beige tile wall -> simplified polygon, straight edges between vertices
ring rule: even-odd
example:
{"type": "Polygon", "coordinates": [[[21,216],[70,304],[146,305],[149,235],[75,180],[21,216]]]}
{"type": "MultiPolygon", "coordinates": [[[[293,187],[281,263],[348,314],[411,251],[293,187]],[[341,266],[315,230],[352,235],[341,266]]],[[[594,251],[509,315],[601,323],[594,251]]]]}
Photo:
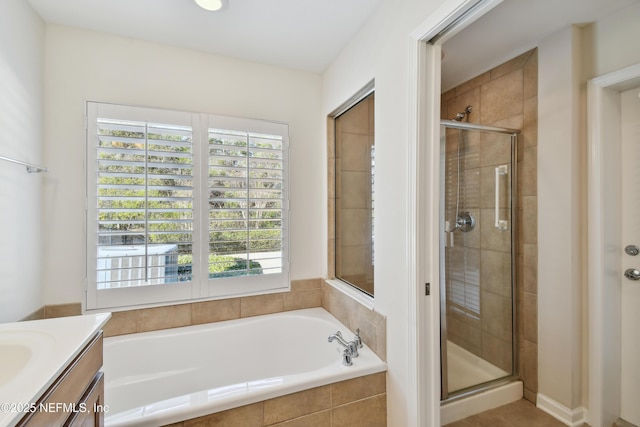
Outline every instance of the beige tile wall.
{"type": "MultiPolygon", "coordinates": [[[[442,97],[442,117],[449,119],[469,105],[473,105],[473,111],[468,118],[470,122],[522,130],[518,143],[518,165],[517,257],[516,291],[517,305],[516,331],[518,355],[518,371],[525,385],[525,397],[535,403],[537,390],[537,50],[533,49],[446,92],[442,97]]],[[[490,284],[481,293],[481,311],[493,313],[491,317],[484,317],[478,322],[454,316],[448,320],[448,330],[459,344],[476,354],[481,355],[499,366],[507,367],[509,363],[505,350],[511,346],[508,313],[510,304],[502,284],[507,282],[510,257],[507,253],[508,241],[502,241],[499,236],[484,234],[478,237],[457,235],[455,244],[476,250],[483,269],[478,269],[483,285],[491,276],[490,284]]],[[[480,189],[493,184],[493,163],[503,161],[490,152],[492,141],[486,136],[465,141],[469,150],[464,160],[470,173],[478,172],[480,189]]],[[[489,191],[481,192],[478,213],[480,218],[492,217],[493,196],[489,191]],[[489,194],[486,200],[481,194],[489,194]]],[[[466,262],[473,263],[474,256],[466,262]]],[[[454,144],[447,150],[455,150],[454,144]]]]}
{"type": "Polygon", "coordinates": [[[322,307],[329,312],[352,331],[360,328],[360,333],[363,340],[382,360],[386,360],[386,318],[382,315],[364,306],[328,283],[323,281],[322,286],[322,307]]]}
{"type": "Polygon", "coordinates": [[[321,279],[308,279],[304,280],[291,281],[291,291],[286,292],[210,301],[114,312],[109,322],[104,326],[104,337],[201,324],[293,310],[317,307],[322,307],[321,279]]]}
{"type": "Polygon", "coordinates": [[[292,394],[189,420],[170,425],[174,427],[202,427],[206,426],[243,427],[263,427],[267,426],[290,427],[386,427],[386,373],[378,373],[315,388],[292,394]]]}
{"type": "MultiPolygon", "coordinates": [[[[345,294],[326,283],[323,278],[291,281],[291,291],[287,292],[158,307],[114,312],[104,328],[105,337],[157,330],[229,320],[266,314],[309,308],[322,307],[343,323],[351,330],[360,329],[363,340],[382,360],[386,360],[386,318],[362,305],[345,294]]],[[[32,320],[81,314],[81,303],[44,306],[23,320],[32,320]]]]}
{"type": "Polygon", "coordinates": [[[44,306],[37,310],[33,313],[26,317],[22,319],[23,321],[62,317],[81,315],[82,313],[81,303],[68,303],[70,304],[48,305],[44,306]]]}

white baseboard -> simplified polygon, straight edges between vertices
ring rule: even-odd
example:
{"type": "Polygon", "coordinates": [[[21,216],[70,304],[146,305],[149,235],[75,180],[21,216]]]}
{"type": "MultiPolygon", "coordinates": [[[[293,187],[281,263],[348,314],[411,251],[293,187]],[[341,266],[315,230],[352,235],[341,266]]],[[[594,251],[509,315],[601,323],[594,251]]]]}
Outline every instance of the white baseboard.
{"type": "Polygon", "coordinates": [[[448,403],[443,404],[440,409],[441,425],[445,425],[485,411],[500,406],[520,400],[523,395],[523,383],[519,380],[514,382],[462,399],[448,403]]]}
{"type": "Polygon", "coordinates": [[[568,426],[575,427],[580,427],[586,422],[587,414],[587,410],[583,407],[576,408],[572,410],[543,394],[539,393],[537,395],[537,407],[541,410],[547,413],[568,426]]]}

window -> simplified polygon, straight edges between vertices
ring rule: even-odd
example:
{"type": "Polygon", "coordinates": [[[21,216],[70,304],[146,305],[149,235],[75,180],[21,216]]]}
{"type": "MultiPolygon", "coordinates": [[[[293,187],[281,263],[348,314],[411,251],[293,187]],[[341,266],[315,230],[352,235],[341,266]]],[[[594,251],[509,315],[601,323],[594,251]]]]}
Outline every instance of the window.
{"type": "Polygon", "coordinates": [[[95,103],[87,104],[87,309],[104,308],[248,294],[288,288],[287,201],[287,167],[288,128],[284,124],[237,118],[95,103]]]}
{"type": "Polygon", "coordinates": [[[374,95],[372,92],[335,117],[334,159],[335,179],[335,277],[353,286],[371,296],[374,296],[374,243],[375,159],[374,122],[374,95]]]}

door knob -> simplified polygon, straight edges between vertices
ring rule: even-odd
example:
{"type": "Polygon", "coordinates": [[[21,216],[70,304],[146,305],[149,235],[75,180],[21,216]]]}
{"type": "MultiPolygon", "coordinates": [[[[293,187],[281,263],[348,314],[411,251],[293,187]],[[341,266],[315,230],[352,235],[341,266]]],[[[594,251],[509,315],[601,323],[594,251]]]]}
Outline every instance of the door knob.
{"type": "Polygon", "coordinates": [[[631,256],[637,256],[640,252],[640,248],[636,245],[629,245],[625,247],[625,253],[631,256]]]}
{"type": "Polygon", "coordinates": [[[624,275],[627,279],[636,281],[640,279],[640,271],[637,269],[630,268],[626,270],[625,269],[624,275]]]}

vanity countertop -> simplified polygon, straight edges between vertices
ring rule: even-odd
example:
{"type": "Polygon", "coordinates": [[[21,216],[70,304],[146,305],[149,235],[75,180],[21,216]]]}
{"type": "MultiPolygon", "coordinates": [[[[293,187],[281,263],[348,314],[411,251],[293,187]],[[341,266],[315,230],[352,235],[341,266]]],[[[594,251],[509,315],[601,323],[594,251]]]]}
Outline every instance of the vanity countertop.
{"type": "Polygon", "coordinates": [[[62,373],[67,365],[76,357],[110,318],[110,313],[96,314],[0,324],[0,427],[15,425],[62,373]]]}

